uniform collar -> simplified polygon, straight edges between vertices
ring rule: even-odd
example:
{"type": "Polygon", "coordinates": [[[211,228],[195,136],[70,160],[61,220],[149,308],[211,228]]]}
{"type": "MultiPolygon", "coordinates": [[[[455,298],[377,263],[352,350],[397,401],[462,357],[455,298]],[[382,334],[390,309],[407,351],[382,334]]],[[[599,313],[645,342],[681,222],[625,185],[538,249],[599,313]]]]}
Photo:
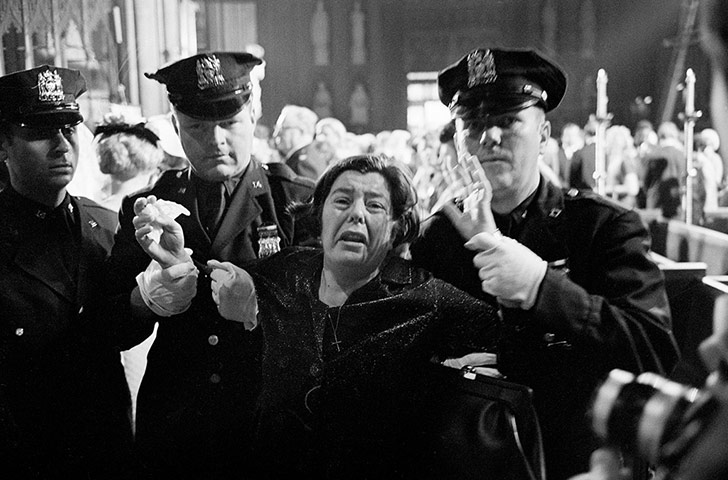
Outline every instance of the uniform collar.
{"type": "Polygon", "coordinates": [[[543,176],[541,176],[537,189],[511,212],[505,215],[494,214],[495,220],[498,227],[505,235],[517,237],[521,227],[528,218],[536,216],[554,219],[558,218],[564,207],[564,201],[563,194],[560,188],[552,184],[543,176]]]}
{"type": "MultiPolygon", "coordinates": [[[[267,181],[264,181],[265,174],[265,170],[258,161],[252,157],[248,166],[241,174],[222,182],[225,187],[227,194],[231,197],[240,184],[244,185],[247,188],[251,189],[254,195],[259,195],[268,191],[268,186],[267,181]]],[[[189,168],[190,178],[200,187],[207,189],[211,188],[215,185],[219,185],[219,182],[208,182],[203,180],[195,174],[194,169],[189,168]]]]}
{"type": "Polygon", "coordinates": [[[71,200],[71,196],[66,192],[61,204],[56,207],[52,207],[42,204],[24,196],[18,192],[8,183],[6,191],[11,203],[22,216],[32,216],[43,220],[53,213],[65,210],[72,214],[75,209],[71,200]]]}
{"type": "Polygon", "coordinates": [[[500,214],[493,212],[496,224],[501,232],[508,236],[517,231],[527,217],[529,208],[538,194],[540,189],[540,183],[536,190],[532,193],[520,204],[508,214],[500,214]]]}

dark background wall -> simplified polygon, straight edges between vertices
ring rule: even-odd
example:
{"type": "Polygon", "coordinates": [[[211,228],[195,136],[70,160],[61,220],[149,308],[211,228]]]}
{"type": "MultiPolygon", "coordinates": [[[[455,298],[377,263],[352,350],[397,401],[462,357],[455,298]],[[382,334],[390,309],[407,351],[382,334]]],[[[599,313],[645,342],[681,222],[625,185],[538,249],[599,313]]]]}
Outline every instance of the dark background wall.
{"type": "MultiPolygon", "coordinates": [[[[365,16],[367,59],[366,65],[352,65],[349,59],[351,37],[349,16],[355,0],[324,0],[330,20],[330,65],[314,66],[310,26],[316,0],[257,0],[257,19],[259,43],[265,48],[267,65],[263,89],[263,124],[272,125],[280,109],[287,103],[311,106],[316,86],[320,80],[327,84],[332,97],[334,115],[347,123],[349,114],[349,97],[356,82],[365,84],[371,102],[370,121],[365,130],[372,132],[406,127],[407,73],[413,71],[437,71],[454,62],[474,47],[531,47],[546,51],[542,11],[546,0],[360,0],[365,16]]],[[[609,111],[615,114],[614,122],[631,126],[641,117],[658,123],[669,83],[672,45],[677,39],[684,0],[592,0],[595,21],[593,28],[594,55],[584,54],[585,30],[579,14],[586,0],[552,0],[557,16],[553,49],[548,53],[567,70],[569,85],[564,103],[551,116],[556,130],[568,120],[583,124],[595,109],[596,97],[595,79],[599,67],[608,72],[609,111]],[[635,114],[633,104],[635,97],[652,97],[654,103],[646,110],[635,114]]],[[[694,41],[688,51],[686,67],[694,68],[698,79],[696,106],[705,112],[702,122],[707,122],[708,86],[707,63],[694,41]]],[[[679,96],[674,119],[683,107],[679,96]]]]}

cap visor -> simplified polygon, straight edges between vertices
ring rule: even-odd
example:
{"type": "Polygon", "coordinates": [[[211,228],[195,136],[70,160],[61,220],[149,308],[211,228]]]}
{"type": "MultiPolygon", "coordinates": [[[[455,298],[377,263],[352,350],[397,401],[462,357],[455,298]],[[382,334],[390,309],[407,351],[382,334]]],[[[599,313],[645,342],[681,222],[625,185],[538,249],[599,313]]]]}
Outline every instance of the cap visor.
{"type": "Polygon", "coordinates": [[[459,95],[456,105],[467,108],[478,108],[489,114],[497,114],[521,110],[537,104],[546,109],[546,105],[541,101],[533,96],[520,94],[506,94],[493,92],[489,94],[459,95]]]}
{"type": "Polygon", "coordinates": [[[238,95],[220,100],[200,100],[193,102],[181,102],[174,107],[181,112],[193,118],[205,120],[214,120],[232,117],[242,110],[243,106],[247,103],[250,95],[238,95]]]}
{"type": "Polygon", "coordinates": [[[77,111],[70,111],[66,112],[57,110],[52,112],[36,113],[37,114],[27,115],[9,120],[21,126],[36,128],[61,128],[74,126],[83,122],[83,116],[77,111]]]}

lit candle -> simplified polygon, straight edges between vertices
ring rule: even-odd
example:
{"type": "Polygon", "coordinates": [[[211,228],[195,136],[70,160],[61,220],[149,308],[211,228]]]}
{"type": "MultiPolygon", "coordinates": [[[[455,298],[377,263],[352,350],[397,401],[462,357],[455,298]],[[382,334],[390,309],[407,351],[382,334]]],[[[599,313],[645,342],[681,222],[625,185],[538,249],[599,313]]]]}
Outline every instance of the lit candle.
{"type": "Polygon", "coordinates": [[[607,94],[607,84],[608,80],[607,75],[604,69],[599,69],[597,77],[597,109],[596,113],[597,119],[605,119],[607,116],[607,105],[608,101],[607,94]]]}
{"type": "Polygon", "coordinates": [[[695,108],[694,100],[695,92],[695,84],[696,80],[695,75],[693,70],[689,68],[686,73],[686,79],[685,81],[686,85],[685,96],[685,111],[687,115],[693,115],[695,108]]]}

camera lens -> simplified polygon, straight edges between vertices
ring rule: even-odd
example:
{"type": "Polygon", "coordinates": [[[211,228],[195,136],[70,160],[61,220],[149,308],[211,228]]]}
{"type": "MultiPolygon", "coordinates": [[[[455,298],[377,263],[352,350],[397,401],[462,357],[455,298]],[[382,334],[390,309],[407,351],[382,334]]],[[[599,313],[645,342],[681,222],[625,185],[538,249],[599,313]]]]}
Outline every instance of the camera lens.
{"type": "Polygon", "coordinates": [[[700,394],[699,389],[687,387],[672,381],[667,380],[655,374],[645,373],[637,377],[637,382],[650,385],[655,388],[655,393],[645,404],[638,428],[638,450],[642,457],[655,463],[659,460],[664,460],[663,447],[677,438],[685,421],[687,412],[696,401],[700,394]]]}
{"type": "Polygon", "coordinates": [[[627,371],[613,370],[596,392],[592,407],[593,430],[603,441],[620,447],[627,453],[634,454],[654,465],[670,465],[679,460],[702,430],[702,426],[710,417],[715,403],[713,397],[707,392],[671,381],[653,373],[644,373],[636,377],[627,371]]]}
{"type": "Polygon", "coordinates": [[[633,374],[622,370],[615,369],[611,371],[608,377],[598,389],[592,407],[592,422],[595,433],[604,441],[619,445],[627,451],[636,453],[639,421],[645,404],[655,392],[655,388],[647,384],[637,383],[633,374]]]}

